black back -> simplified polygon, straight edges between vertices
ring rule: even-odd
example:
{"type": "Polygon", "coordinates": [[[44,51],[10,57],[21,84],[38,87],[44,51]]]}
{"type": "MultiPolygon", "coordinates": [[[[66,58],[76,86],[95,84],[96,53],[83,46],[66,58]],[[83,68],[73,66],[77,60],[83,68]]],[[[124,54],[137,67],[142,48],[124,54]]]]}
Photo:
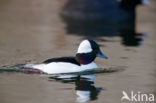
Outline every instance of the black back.
{"type": "Polygon", "coordinates": [[[44,63],[46,64],[54,62],[65,62],[72,63],[78,65],[79,65],[81,64],[77,62],[75,58],[76,57],[61,57],[59,58],[55,58],[49,59],[43,62],[44,63]]]}
{"type": "Polygon", "coordinates": [[[134,10],[137,5],[140,4],[141,4],[141,0],[121,0],[120,6],[126,10],[134,10]]]}

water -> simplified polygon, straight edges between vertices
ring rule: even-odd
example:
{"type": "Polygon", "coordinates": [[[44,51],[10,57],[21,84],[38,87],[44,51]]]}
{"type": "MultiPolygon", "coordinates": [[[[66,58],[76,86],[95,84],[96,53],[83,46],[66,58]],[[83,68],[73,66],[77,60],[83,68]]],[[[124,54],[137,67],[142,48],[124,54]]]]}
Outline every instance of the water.
{"type": "MultiPolygon", "coordinates": [[[[15,64],[17,65],[5,66],[1,67],[0,70],[1,75],[17,75],[17,73],[24,76],[23,74],[26,74],[32,76],[34,75],[39,76],[43,76],[45,80],[45,78],[50,78],[46,81],[55,82],[59,82],[69,84],[71,84],[75,86],[73,89],[75,90],[75,94],[78,96],[75,98],[75,102],[82,103],[88,102],[89,101],[93,101],[99,98],[98,97],[98,96],[101,91],[101,90],[105,90],[101,87],[97,87],[94,85],[94,81],[95,81],[97,75],[102,74],[107,74],[111,73],[120,72],[124,70],[122,67],[114,68],[110,68],[106,69],[98,68],[98,70],[87,71],[81,72],[70,73],[54,74],[49,75],[38,70],[36,70],[29,68],[25,68],[24,65],[26,64],[15,64]]],[[[2,84],[3,86],[3,83],[2,84]]]]}
{"type": "Polygon", "coordinates": [[[5,103],[47,103],[51,102],[58,103],[69,103],[87,101],[90,103],[120,103],[123,90],[129,93],[132,90],[136,92],[140,91],[143,93],[155,93],[156,88],[155,79],[155,47],[156,43],[155,41],[156,37],[155,35],[156,31],[155,29],[156,25],[155,18],[155,0],[150,0],[152,6],[149,8],[143,6],[139,6],[136,11],[137,17],[130,22],[125,21],[115,22],[107,22],[103,20],[86,20],[88,21],[70,19],[63,15],[63,11],[67,9],[63,8],[71,1],[69,0],[60,1],[56,0],[51,1],[47,0],[33,0],[29,1],[21,0],[16,0],[12,1],[6,0],[1,0],[0,3],[0,65],[0,102],[5,103]],[[76,74],[76,76],[71,78],[60,78],[60,76],[51,76],[36,74],[19,73],[19,67],[22,65],[15,65],[13,68],[12,65],[17,64],[36,63],[40,63],[45,60],[53,57],[70,56],[74,56],[81,41],[86,38],[93,39],[101,45],[101,50],[110,58],[107,60],[97,58],[95,61],[99,67],[98,71],[95,71],[88,74],[76,74]],[[94,77],[94,80],[90,81],[86,75],[94,77]],[[2,66],[6,66],[9,65],[7,68],[2,66]]]}
{"type": "Polygon", "coordinates": [[[73,82],[75,85],[75,91],[77,96],[76,101],[82,103],[89,101],[92,101],[97,99],[98,97],[98,95],[103,88],[99,87],[95,87],[94,85],[94,81],[96,77],[96,76],[92,74],[93,75],[66,75],[62,76],[50,77],[50,79],[57,79],[55,80],[60,81],[64,83],[68,83],[73,82]]]}

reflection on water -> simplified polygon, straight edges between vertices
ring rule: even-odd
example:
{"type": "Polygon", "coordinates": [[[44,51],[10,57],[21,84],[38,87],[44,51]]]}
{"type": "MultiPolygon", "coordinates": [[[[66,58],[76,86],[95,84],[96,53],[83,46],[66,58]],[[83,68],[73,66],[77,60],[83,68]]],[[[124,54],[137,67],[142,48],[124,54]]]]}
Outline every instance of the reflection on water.
{"type": "MultiPolygon", "coordinates": [[[[98,19],[87,20],[77,19],[71,19],[69,16],[61,15],[63,22],[59,19],[59,12],[69,11],[69,14],[71,14],[70,8],[75,7],[73,10],[80,10],[76,8],[75,4],[79,5],[80,4],[74,0],[65,0],[61,1],[57,0],[1,0],[0,3],[0,28],[0,57],[1,55],[0,64],[3,65],[22,63],[26,60],[30,60],[34,63],[39,62],[50,57],[66,56],[71,55],[75,48],[76,44],[80,42],[79,37],[95,39],[104,41],[102,44],[106,44],[104,40],[109,41],[106,37],[110,38],[115,37],[121,37],[122,43],[129,46],[138,46],[143,39],[144,34],[136,32],[135,17],[132,13],[130,20],[118,21],[117,22],[98,19]],[[62,9],[62,5],[67,1],[74,3],[72,4],[65,4],[69,9],[62,9]],[[73,35],[75,36],[70,36],[69,34],[73,35]]],[[[128,48],[122,47],[114,42],[106,43],[107,48],[103,48],[112,56],[110,60],[105,62],[99,59],[97,62],[101,67],[110,66],[120,66],[122,65],[127,67],[124,72],[109,76],[98,76],[97,80],[92,82],[85,79],[81,75],[76,77],[70,82],[66,77],[66,83],[76,83],[66,85],[62,83],[53,82],[49,82],[37,76],[27,75],[25,76],[15,72],[22,72],[16,69],[12,71],[11,67],[0,69],[0,86],[1,90],[0,94],[1,98],[0,99],[1,103],[20,103],[28,101],[28,100],[33,103],[45,103],[56,102],[73,103],[73,99],[79,101],[83,101],[94,100],[98,98],[97,102],[104,103],[121,103],[120,99],[123,89],[136,90],[134,91],[142,90],[147,93],[156,92],[154,90],[156,86],[152,75],[155,67],[154,63],[155,61],[155,30],[155,13],[154,15],[155,7],[155,0],[150,0],[154,4],[150,10],[146,8],[142,8],[138,11],[139,13],[139,26],[140,31],[144,31],[144,29],[150,34],[149,39],[145,42],[146,45],[141,48],[128,48]],[[59,88],[65,87],[63,88],[73,87],[74,84],[76,90],[67,91],[63,91],[59,88]],[[108,91],[100,92],[102,88],[97,88],[95,84],[97,84],[108,89],[108,91]],[[113,100],[109,98],[113,96],[113,100]],[[77,96],[75,99],[73,95],[77,96]],[[10,73],[3,73],[8,72],[10,73]],[[36,78],[38,79],[31,79],[36,78]]],[[[101,3],[93,3],[98,6],[102,12],[96,12],[98,15],[108,13],[113,16],[104,17],[112,19],[125,16],[117,15],[119,9],[116,9],[117,5],[114,2],[112,6],[104,2],[114,1],[112,0],[88,0],[89,2],[88,8],[92,6],[92,1],[96,1],[101,3]],[[112,9],[103,9],[100,7],[107,7],[112,9]],[[102,4],[106,4],[106,6],[102,6],[102,4]],[[114,9],[117,13],[113,12],[114,9]]],[[[80,2],[87,0],[76,0],[80,2]]],[[[84,14],[88,14],[85,11],[84,9],[84,14]]],[[[94,9],[89,12],[94,12],[94,9]]],[[[80,5],[81,6],[85,8],[85,6],[80,5]]],[[[28,71],[29,73],[34,71],[28,71]]],[[[128,0],[133,1],[135,0],[128,0]]]]}
{"type": "Polygon", "coordinates": [[[87,71],[71,73],[53,74],[50,75],[46,74],[39,70],[28,68],[24,68],[24,65],[26,64],[15,64],[17,65],[12,65],[0,67],[0,73],[17,73],[34,74],[41,74],[47,77],[48,75],[50,81],[56,80],[57,82],[66,83],[75,84],[75,89],[77,97],[76,100],[78,102],[85,102],[94,100],[98,99],[98,96],[101,90],[103,90],[103,88],[101,87],[96,87],[94,84],[95,79],[97,74],[107,73],[113,73],[125,70],[121,67],[109,68],[106,69],[105,67],[104,69],[100,68],[97,70],[87,71]]]}
{"type": "MultiPolygon", "coordinates": [[[[94,39],[101,40],[101,36],[102,37],[112,37],[117,36],[121,37],[121,41],[123,45],[130,46],[140,46],[143,40],[143,34],[141,33],[137,33],[135,30],[135,24],[136,14],[135,9],[138,4],[138,3],[128,8],[126,5],[126,9],[121,1],[121,3],[116,0],[106,1],[108,0],[96,0],[98,1],[90,0],[68,0],[68,1],[61,13],[61,16],[63,20],[66,24],[66,30],[68,34],[76,35],[81,36],[84,38],[94,39]],[[119,5],[121,5],[122,3],[122,6],[119,5]]],[[[105,41],[103,38],[102,40],[105,41]]]]}
{"type": "MultiPolygon", "coordinates": [[[[123,45],[130,46],[140,46],[142,42],[140,41],[143,41],[144,37],[143,33],[136,33],[135,31],[135,27],[134,22],[130,22],[116,23],[112,23],[101,21],[88,21],[74,20],[70,20],[66,19],[65,21],[67,25],[66,29],[68,33],[69,34],[81,36],[85,39],[86,38],[97,40],[101,40],[101,37],[113,37],[117,36],[121,37],[121,41],[123,45]]],[[[103,41],[105,41],[104,38],[103,41]]]]}
{"type": "Polygon", "coordinates": [[[96,100],[98,97],[98,95],[102,89],[103,88],[98,88],[94,86],[94,81],[96,77],[97,76],[93,74],[91,75],[59,75],[51,77],[49,78],[52,79],[65,83],[75,83],[75,89],[77,97],[76,101],[79,102],[86,102],[90,100],[96,100]]]}

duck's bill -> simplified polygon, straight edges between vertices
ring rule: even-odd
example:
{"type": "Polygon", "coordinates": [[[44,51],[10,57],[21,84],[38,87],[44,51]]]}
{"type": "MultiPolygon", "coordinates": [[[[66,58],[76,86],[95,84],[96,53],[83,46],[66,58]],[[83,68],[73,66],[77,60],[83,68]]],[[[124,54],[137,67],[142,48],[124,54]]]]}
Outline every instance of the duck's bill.
{"type": "Polygon", "coordinates": [[[99,57],[106,59],[107,59],[109,58],[100,51],[99,52],[96,56],[99,57]]]}
{"type": "Polygon", "coordinates": [[[150,6],[150,2],[147,0],[142,0],[142,4],[148,6],[149,7],[150,6]]]}

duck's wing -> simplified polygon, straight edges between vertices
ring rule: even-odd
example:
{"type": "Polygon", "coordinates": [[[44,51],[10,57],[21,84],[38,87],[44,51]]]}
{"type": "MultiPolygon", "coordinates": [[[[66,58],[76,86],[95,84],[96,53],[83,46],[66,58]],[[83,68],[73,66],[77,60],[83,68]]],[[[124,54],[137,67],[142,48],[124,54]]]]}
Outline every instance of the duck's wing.
{"type": "Polygon", "coordinates": [[[46,64],[54,62],[65,62],[74,64],[79,65],[81,64],[76,61],[75,57],[61,57],[59,58],[54,58],[43,61],[45,62],[42,63],[46,64]]]}

